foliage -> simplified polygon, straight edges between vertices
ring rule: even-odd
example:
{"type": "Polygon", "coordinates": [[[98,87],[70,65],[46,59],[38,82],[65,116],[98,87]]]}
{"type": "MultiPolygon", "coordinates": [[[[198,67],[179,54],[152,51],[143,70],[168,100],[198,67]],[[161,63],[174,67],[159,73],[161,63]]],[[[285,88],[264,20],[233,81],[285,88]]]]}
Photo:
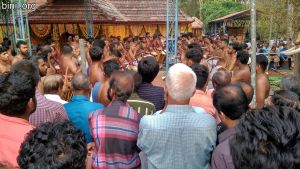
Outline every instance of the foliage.
{"type": "Polygon", "coordinates": [[[211,1],[207,0],[209,1],[205,1],[203,5],[203,13],[204,23],[208,23],[208,22],[218,18],[232,13],[241,11],[246,9],[246,7],[245,5],[238,2],[230,1],[211,1]]]}
{"type": "Polygon", "coordinates": [[[262,39],[269,39],[270,37],[270,32],[272,33],[272,37],[270,38],[274,39],[279,38],[288,39],[287,31],[290,24],[291,24],[292,28],[293,33],[294,31],[294,36],[296,36],[298,31],[299,33],[300,23],[296,21],[300,19],[300,1],[298,0],[257,0],[257,9],[262,12],[258,20],[257,29],[262,39]],[[294,11],[289,11],[288,8],[288,2],[292,4],[294,8],[294,11]],[[291,16],[291,18],[289,18],[289,13],[291,16]]]}
{"type": "Polygon", "coordinates": [[[195,16],[203,19],[204,23],[207,24],[208,22],[223,16],[236,12],[246,9],[245,1],[229,0],[181,0],[181,9],[183,9],[185,13],[189,15],[190,16],[195,16]],[[203,15],[200,17],[200,2],[204,3],[203,4],[201,13],[203,15]]]}

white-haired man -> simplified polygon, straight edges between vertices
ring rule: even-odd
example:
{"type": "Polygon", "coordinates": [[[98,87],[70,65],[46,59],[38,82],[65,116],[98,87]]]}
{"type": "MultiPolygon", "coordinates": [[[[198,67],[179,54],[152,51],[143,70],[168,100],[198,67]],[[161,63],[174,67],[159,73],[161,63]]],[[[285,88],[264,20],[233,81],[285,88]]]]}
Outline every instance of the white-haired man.
{"type": "Polygon", "coordinates": [[[196,76],[192,69],[183,64],[179,63],[170,68],[166,78],[165,90],[166,108],[162,111],[152,116],[144,116],[140,123],[140,129],[137,144],[142,151],[146,159],[148,169],[185,169],[209,169],[211,155],[216,143],[216,123],[213,117],[204,111],[194,110],[194,108],[189,105],[190,99],[196,91],[196,76]]]}

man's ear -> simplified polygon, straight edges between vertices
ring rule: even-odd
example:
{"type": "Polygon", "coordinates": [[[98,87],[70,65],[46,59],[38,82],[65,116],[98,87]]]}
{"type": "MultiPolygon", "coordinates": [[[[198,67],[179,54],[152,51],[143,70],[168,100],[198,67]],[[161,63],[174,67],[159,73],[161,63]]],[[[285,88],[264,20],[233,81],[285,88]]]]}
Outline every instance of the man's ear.
{"type": "Polygon", "coordinates": [[[35,98],[31,98],[27,103],[26,110],[25,109],[26,113],[26,114],[30,115],[31,114],[36,110],[37,103],[35,98]]]}
{"type": "Polygon", "coordinates": [[[166,85],[164,85],[164,100],[166,101],[168,97],[168,91],[166,85]]]}

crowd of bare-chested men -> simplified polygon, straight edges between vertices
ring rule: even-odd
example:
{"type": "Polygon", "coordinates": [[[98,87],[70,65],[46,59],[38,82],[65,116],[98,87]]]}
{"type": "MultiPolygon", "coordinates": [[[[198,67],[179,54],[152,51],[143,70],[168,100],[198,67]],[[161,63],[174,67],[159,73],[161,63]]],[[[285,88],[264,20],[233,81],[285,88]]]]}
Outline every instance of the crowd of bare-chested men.
{"type": "MultiPolygon", "coordinates": [[[[34,56],[29,56],[27,43],[23,41],[19,41],[16,45],[17,51],[14,51],[10,40],[6,38],[4,39],[0,49],[1,56],[0,69],[0,73],[8,72],[11,66],[20,60],[34,58],[38,57],[42,59],[39,65],[40,71],[42,76],[57,74],[62,74],[65,78],[65,82],[64,89],[67,94],[69,87],[68,83],[73,75],[79,72],[83,72],[87,74],[93,86],[97,81],[103,83],[106,78],[103,72],[103,64],[108,61],[113,60],[118,62],[122,70],[136,70],[138,62],[141,58],[148,56],[154,56],[163,70],[166,59],[166,45],[165,38],[161,36],[151,36],[147,33],[144,37],[135,36],[127,37],[123,39],[119,37],[107,37],[103,36],[97,39],[89,38],[85,40],[79,38],[78,35],[68,38],[66,43],[59,44],[50,39],[45,40],[44,42],[34,47],[34,56]],[[100,48],[101,60],[93,59],[90,55],[94,48],[100,48]],[[79,41],[83,41],[85,51],[80,51],[79,41]],[[82,53],[85,53],[85,64],[83,60],[82,53]]],[[[194,37],[192,33],[187,33],[179,37],[178,44],[178,53],[176,58],[169,58],[170,64],[172,61],[181,62],[189,66],[193,64],[198,63],[207,66],[210,71],[210,78],[216,71],[224,71],[230,75],[232,83],[239,82],[251,83],[251,75],[250,67],[251,59],[249,53],[251,46],[241,42],[235,38],[227,35],[219,36],[194,37]]],[[[266,73],[265,75],[266,66],[257,66],[257,83],[259,84],[257,88],[257,98],[258,106],[262,107],[265,99],[269,96],[270,85],[266,73]]]]}

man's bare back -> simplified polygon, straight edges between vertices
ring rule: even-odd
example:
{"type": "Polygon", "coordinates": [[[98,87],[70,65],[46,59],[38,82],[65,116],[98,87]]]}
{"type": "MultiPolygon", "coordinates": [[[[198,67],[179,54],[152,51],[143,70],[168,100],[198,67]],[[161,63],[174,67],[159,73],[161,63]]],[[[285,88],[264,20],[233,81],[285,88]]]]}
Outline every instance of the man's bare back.
{"type": "Polygon", "coordinates": [[[266,74],[257,74],[256,80],[257,78],[256,85],[256,96],[257,104],[257,108],[262,108],[264,105],[265,99],[267,99],[269,95],[270,89],[270,84],[268,78],[266,74]]]}
{"type": "Polygon", "coordinates": [[[80,71],[78,67],[71,57],[63,57],[62,60],[62,64],[61,66],[64,73],[65,74],[68,67],[68,73],[66,74],[70,75],[73,75],[79,72],[80,71]]]}
{"type": "Polygon", "coordinates": [[[104,83],[105,81],[105,76],[102,68],[101,67],[100,63],[94,63],[90,65],[89,71],[89,75],[90,81],[92,83],[93,87],[97,81],[98,82],[104,83]]]}
{"type": "Polygon", "coordinates": [[[232,83],[239,82],[237,81],[244,82],[250,84],[251,84],[251,74],[250,69],[248,65],[246,65],[233,72],[232,81],[232,83]]]}

